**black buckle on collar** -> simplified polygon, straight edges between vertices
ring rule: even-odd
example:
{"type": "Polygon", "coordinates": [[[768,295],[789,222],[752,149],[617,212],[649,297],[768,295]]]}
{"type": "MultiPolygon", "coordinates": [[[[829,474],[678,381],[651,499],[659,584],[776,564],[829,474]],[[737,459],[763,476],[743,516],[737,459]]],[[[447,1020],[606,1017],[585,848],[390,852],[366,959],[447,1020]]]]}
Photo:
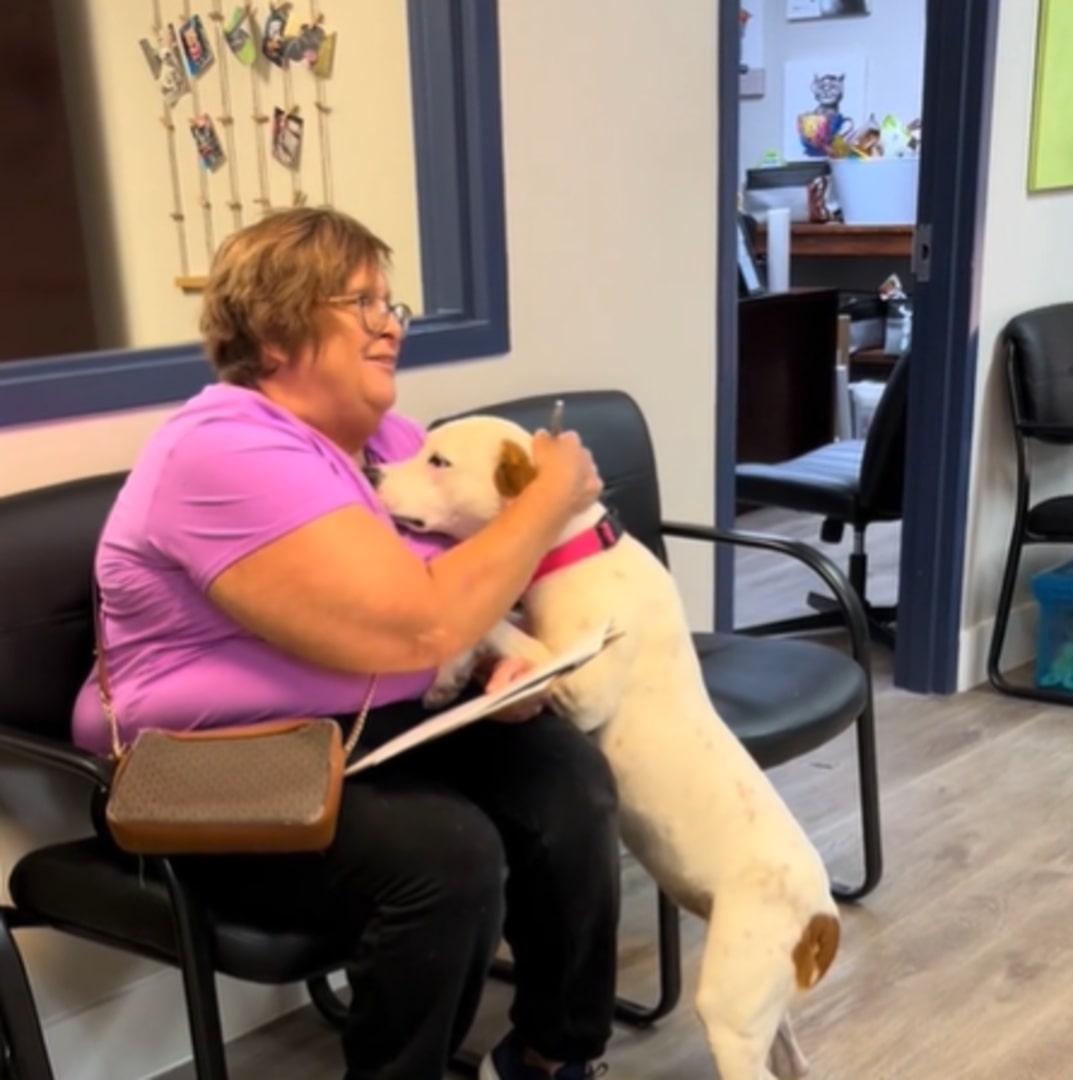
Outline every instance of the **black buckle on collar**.
{"type": "Polygon", "coordinates": [[[613,512],[609,511],[600,520],[594,528],[604,550],[612,548],[618,541],[624,533],[621,523],[613,512]]]}

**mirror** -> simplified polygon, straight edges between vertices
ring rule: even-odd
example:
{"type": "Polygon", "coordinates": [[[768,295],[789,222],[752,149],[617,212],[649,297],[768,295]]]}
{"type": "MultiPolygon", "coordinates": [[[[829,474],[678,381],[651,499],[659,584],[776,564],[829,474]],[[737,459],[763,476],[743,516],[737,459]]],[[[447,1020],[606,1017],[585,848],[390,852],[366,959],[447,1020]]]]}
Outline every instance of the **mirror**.
{"type": "Polygon", "coordinates": [[[163,22],[161,0],[142,0],[144,25],[132,21],[129,5],[101,5],[89,0],[54,0],[53,48],[62,79],[71,175],[85,244],[81,254],[67,231],[68,267],[77,271],[80,253],[96,327],[83,343],[0,363],[0,426],[179,400],[212,379],[195,339],[200,283],[215,244],[266,206],[330,203],[361,218],[394,248],[393,288],[418,313],[402,361],[408,367],[505,352],[508,347],[496,8],[493,0],[385,0],[357,6],[348,0],[310,0],[253,11],[253,41],[240,40],[251,19],[235,24],[231,0],[184,1],[163,22]]]}

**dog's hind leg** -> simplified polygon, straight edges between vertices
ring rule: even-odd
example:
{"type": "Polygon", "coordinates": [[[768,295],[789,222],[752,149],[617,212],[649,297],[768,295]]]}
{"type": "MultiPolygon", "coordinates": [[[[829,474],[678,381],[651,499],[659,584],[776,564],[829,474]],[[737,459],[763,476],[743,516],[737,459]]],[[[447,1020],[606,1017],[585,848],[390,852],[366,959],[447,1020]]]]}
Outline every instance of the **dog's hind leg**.
{"type": "Polygon", "coordinates": [[[779,1080],[801,1080],[809,1071],[808,1062],[797,1043],[788,1013],[781,1021],[770,1052],[768,1066],[779,1080]]]}
{"type": "Polygon", "coordinates": [[[710,919],[695,1004],[722,1080],[791,1080],[771,1071],[768,1062],[781,1067],[783,1056],[771,1054],[788,1005],[795,993],[795,975],[791,954],[796,934],[787,935],[787,913],[780,909],[766,909],[761,905],[717,899],[710,919]]]}

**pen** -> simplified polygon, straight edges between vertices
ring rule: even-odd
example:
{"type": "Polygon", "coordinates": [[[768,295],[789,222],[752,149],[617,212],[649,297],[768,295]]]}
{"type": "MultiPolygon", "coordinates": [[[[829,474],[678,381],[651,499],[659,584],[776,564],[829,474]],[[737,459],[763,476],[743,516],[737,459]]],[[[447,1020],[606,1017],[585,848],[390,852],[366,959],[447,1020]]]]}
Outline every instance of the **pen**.
{"type": "Polygon", "coordinates": [[[562,399],[558,399],[553,407],[550,425],[550,432],[554,437],[561,433],[562,427],[563,414],[564,404],[562,399]]]}

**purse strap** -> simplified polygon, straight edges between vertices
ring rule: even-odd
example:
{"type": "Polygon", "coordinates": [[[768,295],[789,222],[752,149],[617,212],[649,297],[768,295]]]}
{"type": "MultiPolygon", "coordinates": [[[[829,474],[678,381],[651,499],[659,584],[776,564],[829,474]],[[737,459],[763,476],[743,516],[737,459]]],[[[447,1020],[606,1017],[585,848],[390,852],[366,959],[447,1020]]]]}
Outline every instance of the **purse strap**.
{"type": "MultiPolygon", "coordinates": [[[[95,640],[94,653],[97,673],[98,695],[104,714],[109,724],[112,756],[118,761],[124,754],[105,656],[105,649],[99,587],[95,572],[91,581],[91,587],[95,640]]],[[[373,700],[378,680],[375,674],[371,679],[361,711],[357,716],[343,747],[344,763],[348,760],[357,745],[363,731],[373,700]]]]}
{"type": "Polygon", "coordinates": [[[91,592],[93,611],[95,642],[94,654],[97,674],[98,694],[102,709],[110,727],[111,749],[112,755],[117,761],[122,757],[123,749],[119,735],[118,723],[113,703],[111,688],[104,652],[103,624],[98,585],[95,572],[91,580],[91,592]]]}

